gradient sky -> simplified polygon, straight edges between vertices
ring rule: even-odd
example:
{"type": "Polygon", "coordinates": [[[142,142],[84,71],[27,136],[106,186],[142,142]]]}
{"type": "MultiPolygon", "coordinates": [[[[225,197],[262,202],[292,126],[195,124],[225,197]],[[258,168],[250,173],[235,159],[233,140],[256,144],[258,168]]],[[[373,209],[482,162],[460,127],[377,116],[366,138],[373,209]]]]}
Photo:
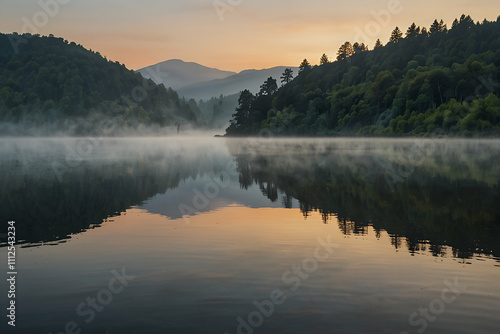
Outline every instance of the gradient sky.
{"type": "Polygon", "coordinates": [[[317,64],[323,52],[333,59],[339,46],[346,41],[367,42],[371,48],[378,37],[385,45],[393,28],[398,25],[404,32],[412,22],[428,28],[435,18],[442,19],[450,26],[454,18],[464,13],[470,14],[475,21],[486,19],[495,21],[500,12],[500,0],[362,0],[340,1],[314,0],[301,1],[289,0],[151,0],[134,1],[114,0],[0,0],[0,32],[7,33],[15,31],[20,32],[31,24],[42,35],[54,34],[97,51],[111,59],[125,64],[128,68],[137,69],[166,60],[176,58],[226,70],[237,71],[252,68],[267,68],[280,65],[287,66],[297,66],[303,58],[308,58],[311,63],[317,64]],[[378,24],[373,14],[382,11],[388,12],[391,4],[395,10],[378,24]],[[225,4],[226,11],[218,13],[214,3],[225,4]],[[43,14],[42,4],[50,4],[47,11],[50,15],[43,14]]]}

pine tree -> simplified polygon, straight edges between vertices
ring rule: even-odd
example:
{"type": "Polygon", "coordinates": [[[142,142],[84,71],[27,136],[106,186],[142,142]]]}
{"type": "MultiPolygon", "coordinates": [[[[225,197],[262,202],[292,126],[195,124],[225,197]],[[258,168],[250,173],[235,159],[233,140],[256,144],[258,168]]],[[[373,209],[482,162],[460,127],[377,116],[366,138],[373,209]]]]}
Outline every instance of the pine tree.
{"type": "Polygon", "coordinates": [[[246,126],[249,122],[251,108],[254,100],[254,95],[247,89],[242,91],[238,100],[238,106],[234,115],[233,113],[234,121],[238,126],[246,126]]]}
{"type": "Polygon", "coordinates": [[[304,59],[299,66],[299,73],[304,72],[302,71],[308,70],[312,67],[311,66],[307,59],[304,59]]]}
{"type": "Polygon", "coordinates": [[[431,24],[429,31],[430,35],[431,34],[435,33],[439,31],[439,24],[437,20],[433,20],[435,21],[431,24]]]}
{"type": "Polygon", "coordinates": [[[350,42],[346,41],[343,45],[342,44],[337,52],[337,61],[339,61],[347,58],[353,55],[354,54],[354,50],[353,47],[350,42]]]}
{"type": "Polygon", "coordinates": [[[429,30],[429,34],[433,34],[439,32],[447,32],[447,26],[441,18],[440,22],[439,22],[436,20],[433,22],[429,30]]]}
{"type": "Polygon", "coordinates": [[[278,88],[276,79],[270,77],[260,86],[260,90],[259,94],[262,95],[272,95],[278,88]]]}
{"type": "Polygon", "coordinates": [[[399,27],[396,27],[392,32],[391,34],[390,41],[391,42],[397,43],[402,37],[403,35],[399,27]]]}
{"type": "Polygon", "coordinates": [[[469,28],[473,26],[474,26],[474,22],[470,15],[465,16],[463,13],[460,18],[459,25],[460,25],[464,27],[469,28]]]}
{"type": "Polygon", "coordinates": [[[355,42],[353,46],[354,53],[358,53],[366,51],[368,51],[368,47],[363,43],[361,43],[355,42]]]}
{"type": "Polygon", "coordinates": [[[406,37],[413,37],[417,36],[420,30],[420,27],[417,28],[416,24],[414,23],[413,22],[409,28],[408,28],[406,33],[406,37]]]}
{"type": "Polygon", "coordinates": [[[293,70],[290,68],[286,68],[283,73],[281,77],[280,76],[281,82],[282,84],[286,84],[290,82],[293,78],[293,70]]]}
{"type": "Polygon", "coordinates": [[[441,19],[439,23],[439,31],[442,32],[447,32],[447,26],[442,19],[441,19]]]}
{"type": "Polygon", "coordinates": [[[381,39],[377,39],[377,40],[375,44],[374,49],[378,48],[383,46],[380,40],[381,39]]]}
{"type": "Polygon", "coordinates": [[[321,56],[320,61],[320,65],[324,65],[325,64],[330,63],[330,62],[327,55],[325,53],[321,56]]]}

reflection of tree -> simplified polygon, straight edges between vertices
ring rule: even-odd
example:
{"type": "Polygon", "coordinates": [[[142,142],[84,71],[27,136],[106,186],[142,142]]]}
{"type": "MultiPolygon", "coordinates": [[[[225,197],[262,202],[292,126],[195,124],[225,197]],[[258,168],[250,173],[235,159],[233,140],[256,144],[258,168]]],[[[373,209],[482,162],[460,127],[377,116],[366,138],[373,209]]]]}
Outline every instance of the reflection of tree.
{"type": "Polygon", "coordinates": [[[80,180],[76,182],[60,182],[56,179],[42,181],[26,177],[22,186],[16,186],[12,183],[6,185],[0,196],[0,201],[11,204],[0,212],[1,217],[14,217],[19,234],[27,242],[51,241],[60,239],[89,228],[90,225],[99,224],[105,218],[116,215],[158,193],[164,192],[169,188],[177,186],[181,178],[179,171],[163,171],[155,175],[147,174],[148,161],[140,161],[136,163],[120,163],[98,166],[97,170],[82,168],[75,169],[70,175],[66,175],[69,179],[80,180]]]}
{"type": "Polygon", "coordinates": [[[411,174],[391,186],[386,177],[390,166],[397,166],[397,161],[408,152],[408,147],[398,147],[379,150],[368,149],[354,152],[337,147],[332,148],[309,145],[284,146],[269,152],[269,146],[256,144],[253,155],[242,155],[235,153],[241,180],[246,180],[242,186],[257,182],[265,196],[276,201],[278,192],[282,192],[287,199],[293,197],[299,201],[301,210],[306,218],[311,211],[319,211],[325,223],[333,216],[337,218],[341,231],[346,234],[367,234],[369,225],[374,228],[379,237],[383,229],[391,235],[391,242],[396,248],[405,247],[412,253],[427,251],[436,256],[445,256],[445,245],[452,246],[453,256],[467,258],[478,253],[500,255],[500,206],[499,170],[494,168],[500,164],[500,156],[488,152],[493,152],[487,145],[483,148],[454,147],[450,142],[446,147],[436,149],[434,153],[427,156],[424,163],[414,166],[405,166],[415,168],[411,174]]]}
{"type": "MultiPolygon", "coordinates": [[[[368,226],[363,224],[355,223],[357,222],[350,220],[345,219],[347,218],[341,218],[343,219],[338,219],[338,221],[339,227],[342,232],[347,235],[354,234],[366,235],[368,232],[368,226]]],[[[329,218],[327,214],[323,213],[322,214],[323,218],[322,216],[324,222],[327,223],[328,219],[329,218]]]]}
{"type": "Polygon", "coordinates": [[[293,197],[288,194],[284,194],[286,195],[282,198],[282,201],[283,207],[288,208],[292,208],[292,203],[293,197]]]}
{"type": "MultiPolygon", "coordinates": [[[[159,193],[163,193],[169,189],[176,188],[182,180],[222,169],[223,161],[214,160],[210,152],[194,154],[181,154],[184,148],[172,149],[167,153],[163,148],[156,150],[146,147],[142,150],[120,153],[127,158],[83,161],[79,166],[67,170],[62,182],[58,180],[50,167],[51,161],[44,161],[40,156],[26,164],[30,166],[23,174],[5,175],[1,176],[0,202],[7,205],[0,206],[0,221],[16,220],[16,231],[19,240],[25,242],[45,242],[64,239],[71,235],[87,229],[97,227],[106,218],[117,215],[159,193]],[[40,174],[39,170],[46,170],[47,174],[40,174]]],[[[5,161],[0,161],[5,170],[13,170],[19,162],[11,160],[12,166],[5,161]]],[[[30,156],[35,153],[29,151],[30,156]]]]}
{"type": "Polygon", "coordinates": [[[402,239],[405,237],[394,234],[390,236],[391,238],[391,244],[397,249],[401,248],[402,239]]]}

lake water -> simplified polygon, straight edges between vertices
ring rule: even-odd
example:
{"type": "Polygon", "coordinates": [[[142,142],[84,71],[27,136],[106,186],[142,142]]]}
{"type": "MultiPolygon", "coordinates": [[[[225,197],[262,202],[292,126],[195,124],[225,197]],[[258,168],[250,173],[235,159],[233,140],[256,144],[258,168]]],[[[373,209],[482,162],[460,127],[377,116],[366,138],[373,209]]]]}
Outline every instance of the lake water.
{"type": "Polygon", "coordinates": [[[9,283],[2,279],[2,333],[424,333],[500,333],[500,140],[398,139],[234,139],[191,137],[81,139],[0,139],[0,182],[2,267],[7,274],[7,221],[16,221],[16,328],[7,325],[9,283]]]}

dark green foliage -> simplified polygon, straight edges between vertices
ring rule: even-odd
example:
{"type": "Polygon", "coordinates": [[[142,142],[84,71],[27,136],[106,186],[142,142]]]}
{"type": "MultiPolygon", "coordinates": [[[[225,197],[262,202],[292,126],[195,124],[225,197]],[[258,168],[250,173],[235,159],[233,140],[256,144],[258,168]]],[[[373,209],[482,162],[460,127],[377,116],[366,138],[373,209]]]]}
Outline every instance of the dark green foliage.
{"type": "Polygon", "coordinates": [[[397,43],[388,43],[385,47],[379,46],[371,51],[357,53],[334,62],[315,67],[306,72],[301,72],[294,80],[260,103],[258,108],[253,104],[248,113],[259,115],[258,122],[245,125],[235,122],[227,135],[255,135],[264,130],[275,135],[330,136],[362,135],[379,136],[394,136],[413,135],[500,136],[500,22],[486,22],[476,25],[470,17],[464,15],[447,31],[444,22],[435,21],[436,27],[429,36],[426,29],[421,29],[411,24],[407,38],[399,38],[397,43]]]}
{"type": "MultiPolygon", "coordinates": [[[[61,38],[43,37],[36,35],[0,34],[0,121],[14,123],[27,123],[36,125],[58,122],[62,124],[66,119],[110,118],[120,126],[134,127],[140,124],[156,124],[162,126],[172,124],[177,121],[196,122],[197,107],[180,99],[175,92],[144,78],[139,74],[127,69],[124,65],[110,61],[100,55],[74,43],[69,43],[61,38]]],[[[92,122],[85,127],[96,127],[92,122]]]]}

